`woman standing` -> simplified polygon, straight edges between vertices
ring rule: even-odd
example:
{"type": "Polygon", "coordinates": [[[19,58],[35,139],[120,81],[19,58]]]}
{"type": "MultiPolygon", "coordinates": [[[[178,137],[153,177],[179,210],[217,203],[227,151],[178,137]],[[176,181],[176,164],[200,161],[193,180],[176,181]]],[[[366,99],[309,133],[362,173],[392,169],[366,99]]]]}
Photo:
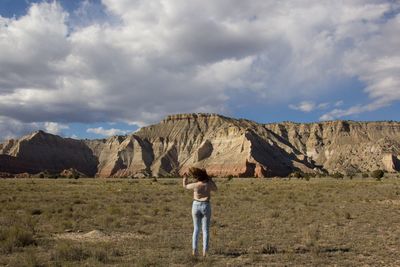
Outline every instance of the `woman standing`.
{"type": "Polygon", "coordinates": [[[183,187],[187,189],[194,189],[193,197],[192,212],[194,231],[193,229],[192,246],[192,253],[195,257],[198,251],[197,247],[197,243],[199,232],[200,227],[202,228],[203,238],[203,257],[205,257],[208,250],[209,238],[209,230],[211,214],[211,206],[210,201],[211,195],[211,191],[217,191],[217,186],[207,174],[206,170],[193,167],[189,169],[190,175],[194,177],[197,181],[193,183],[188,184],[188,178],[186,177],[183,178],[183,187]]]}

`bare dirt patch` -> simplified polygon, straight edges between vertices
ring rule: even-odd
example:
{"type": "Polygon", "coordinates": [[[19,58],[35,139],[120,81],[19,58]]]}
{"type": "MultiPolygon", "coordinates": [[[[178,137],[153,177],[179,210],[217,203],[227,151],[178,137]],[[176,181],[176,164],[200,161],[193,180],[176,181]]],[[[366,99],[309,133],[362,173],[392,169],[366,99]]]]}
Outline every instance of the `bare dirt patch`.
{"type": "Polygon", "coordinates": [[[93,230],[91,231],[86,233],[78,232],[72,232],[57,234],[53,237],[56,239],[70,240],[84,242],[100,242],[98,241],[106,242],[110,242],[119,241],[127,239],[137,239],[142,240],[146,238],[147,236],[142,234],[125,232],[115,233],[117,232],[111,233],[105,233],[99,230],[93,230]]]}

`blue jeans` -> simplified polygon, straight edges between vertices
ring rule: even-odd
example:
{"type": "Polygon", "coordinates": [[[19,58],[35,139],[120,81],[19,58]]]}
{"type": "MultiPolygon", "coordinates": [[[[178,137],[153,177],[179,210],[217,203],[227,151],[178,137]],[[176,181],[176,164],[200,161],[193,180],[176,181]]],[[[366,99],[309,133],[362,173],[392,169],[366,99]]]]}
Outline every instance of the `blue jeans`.
{"type": "Polygon", "coordinates": [[[211,206],[210,202],[202,202],[194,200],[192,206],[192,210],[193,224],[194,228],[192,240],[192,246],[193,250],[197,252],[197,243],[199,234],[199,230],[201,226],[202,227],[203,239],[203,253],[207,252],[208,250],[209,238],[209,230],[211,214],[211,206]]]}

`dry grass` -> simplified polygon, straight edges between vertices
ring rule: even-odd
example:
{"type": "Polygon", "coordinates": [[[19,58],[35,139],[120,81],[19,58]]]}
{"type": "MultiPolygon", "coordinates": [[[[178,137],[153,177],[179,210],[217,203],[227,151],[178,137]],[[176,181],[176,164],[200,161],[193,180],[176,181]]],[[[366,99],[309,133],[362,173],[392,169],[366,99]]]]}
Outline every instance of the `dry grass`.
{"type": "Polygon", "coordinates": [[[211,230],[211,247],[210,256],[204,260],[191,257],[191,193],[181,188],[179,179],[138,180],[107,179],[52,180],[42,179],[0,180],[0,266],[164,266],[168,265],[183,266],[281,266],[286,265],[325,266],[347,266],[362,265],[399,266],[398,249],[400,245],[400,179],[384,178],[381,182],[371,178],[358,178],[339,180],[328,178],[314,178],[309,181],[282,179],[216,179],[220,191],[213,196],[213,216],[211,230]]]}

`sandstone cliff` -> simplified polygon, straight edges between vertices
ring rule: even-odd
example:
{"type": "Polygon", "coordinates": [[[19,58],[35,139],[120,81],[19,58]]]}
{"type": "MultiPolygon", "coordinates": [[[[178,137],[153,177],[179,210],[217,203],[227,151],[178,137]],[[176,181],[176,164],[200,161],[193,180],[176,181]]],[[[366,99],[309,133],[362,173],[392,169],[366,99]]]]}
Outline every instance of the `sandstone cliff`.
{"type": "Polygon", "coordinates": [[[24,172],[33,173],[37,173],[46,170],[52,172],[60,172],[65,169],[73,168],[89,176],[95,175],[97,171],[97,160],[91,151],[83,141],[60,137],[46,133],[42,131],[37,131],[18,140],[10,140],[0,147],[0,170],[13,173],[20,173],[24,172]]]}
{"type": "Polygon", "coordinates": [[[400,122],[363,122],[341,121],[326,122],[307,124],[295,124],[291,123],[273,124],[266,125],[266,127],[286,140],[303,155],[313,160],[315,166],[321,166],[331,172],[336,171],[343,172],[366,171],[377,169],[382,169],[392,172],[400,170],[397,161],[397,157],[400,153],[400,122]]]}
{"type": "Polygon", "coordinates": [[[400,171],[400,122],[361,122],[335,121],[305,124],[287,122],[268,124],[260,124],[247,120],[230,118],[214,114],[180,114],[169,116],[158,124],[142,128],[133,134],[125,136],[116,136],[101,140],[80,140],[66,139],[39,131],[18,140],[11,140],[0,146],[0,171],[16,173],[26,172],[33,173],[45,170],[56,171],[73,168],[89,176],[108,177],[125,177],[170,176],[182,175],[192,166],[204,167],[213,176],[265,177],[274,176],[284,176],[296,170],[307,172],[362,172],[377,169],[383,169],[391,172],[400,171]]]}

